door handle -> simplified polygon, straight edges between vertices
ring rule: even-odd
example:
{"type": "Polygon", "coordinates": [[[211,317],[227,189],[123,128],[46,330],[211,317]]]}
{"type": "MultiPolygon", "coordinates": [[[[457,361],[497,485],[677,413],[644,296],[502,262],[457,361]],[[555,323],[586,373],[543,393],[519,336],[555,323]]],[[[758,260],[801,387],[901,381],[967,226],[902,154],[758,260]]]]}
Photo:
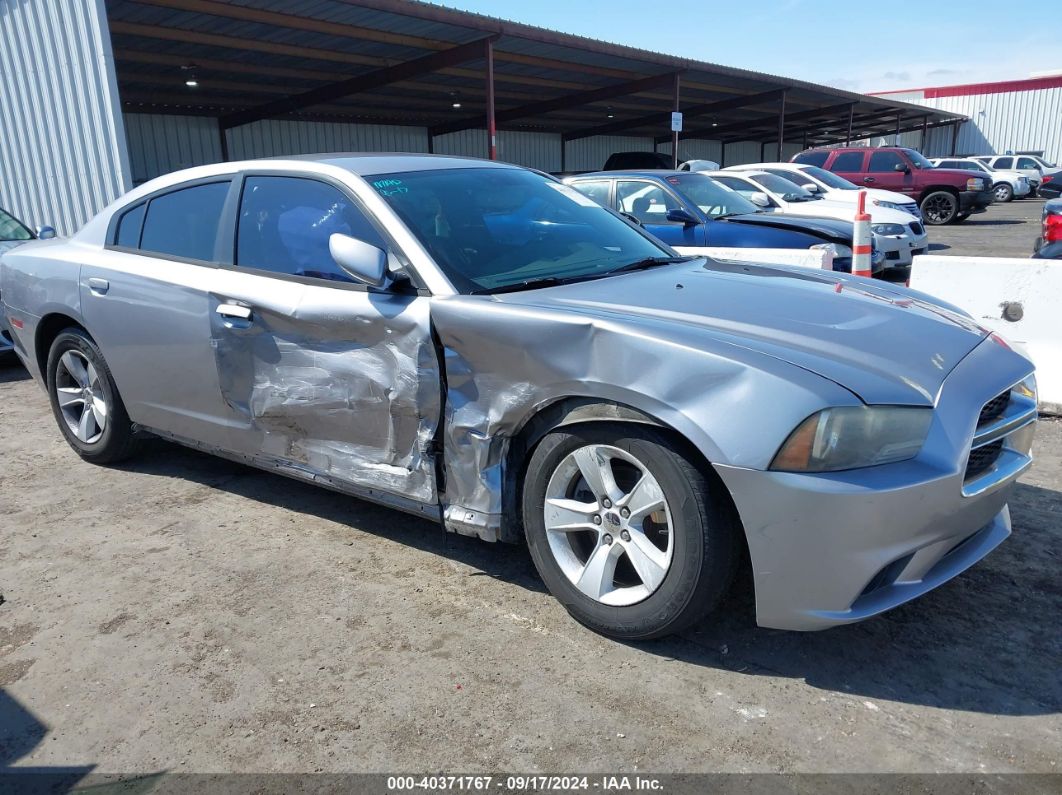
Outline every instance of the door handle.
{"type": "Polygon", "coordinates": [[[863,180],[864,183],[871,183],[876,181],[876,179],[872,177],[864,177],[863,180]]]}
{"type": "Polygon", "coordinates": [[[221,316],[226,318],[250,321],[252,318],[252,311],[250,307],[236,304],[221,304],[216,308],[216,313],[221,316]]]}
{"type": "Polygon", "coordinates": [[[101,295],[106,294],[109,289],[109,281],[105,279],[92,277],[88,279],[88,285],[90,290],[94,293],[101,295]]]}

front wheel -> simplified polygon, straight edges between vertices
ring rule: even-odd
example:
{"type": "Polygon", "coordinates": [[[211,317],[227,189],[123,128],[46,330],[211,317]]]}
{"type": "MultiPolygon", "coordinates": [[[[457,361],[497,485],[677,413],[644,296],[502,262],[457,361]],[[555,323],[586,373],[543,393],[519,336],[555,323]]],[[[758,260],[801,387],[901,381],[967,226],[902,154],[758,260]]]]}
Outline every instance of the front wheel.
{"type": "Polygon", "coordinates": [[[537,445],[529,462],[523,488],[522,513],[531,556],[546,586],[576,620],[603,634],[625,640],[645,640],[681,631],[715,607],[728,589],[738,557],[738,524],[721,484],[709,480],[682,450],[661,433],[649,428],[600,423],[550,433],[537,445]]]}
{"type": "Polygon", "coordinates": [[[81,328],[69,328],[58,334],[51,347],[47,364],[47,388],[54,416],[60,429],[70,446],[86,461],[101,464],[115,463],[129,457],[136,449],[137,439],[106,362],[94,341],[81,328]]]}
{"type": "Polygon", "coordinates": [[[994,200],[1001,203],[1004,203],[1012,201],[1014,197],[1014,192],[1012,187],[1006,183],[1001,183],[994,186],[993,190],[994,196],[994,200]]]}

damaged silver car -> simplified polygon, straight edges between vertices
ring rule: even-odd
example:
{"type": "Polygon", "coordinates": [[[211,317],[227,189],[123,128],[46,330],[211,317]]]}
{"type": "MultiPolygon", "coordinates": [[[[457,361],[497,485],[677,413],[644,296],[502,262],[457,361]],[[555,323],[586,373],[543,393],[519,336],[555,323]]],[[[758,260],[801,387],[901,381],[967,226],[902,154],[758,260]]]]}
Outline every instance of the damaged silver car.
{"type": "Polygon", "coordinates": [[[839,274],[682,257],[612,211],[542,173],[494,162],[418,155],[324,155],[209,165],[154,179],[108,207],[70,240],[27,243],[2,259],[2,298],[17,352],[48,393],[60,431],[81,458],[104,465],[126,458],[148,433],[433,519],[454,533],[527,544],[543,581],[578,621],[616,638],[643,639],[678,631],[716,607],[743,559],[751,566],[760,625],[805,631],[860,620],[901,604],[939,585],[981,559],[1011,533],[1007,501],[1013,482],[1029,463],[1037,397],[1031,363],[959,311],[905,289],[839,274]]]}

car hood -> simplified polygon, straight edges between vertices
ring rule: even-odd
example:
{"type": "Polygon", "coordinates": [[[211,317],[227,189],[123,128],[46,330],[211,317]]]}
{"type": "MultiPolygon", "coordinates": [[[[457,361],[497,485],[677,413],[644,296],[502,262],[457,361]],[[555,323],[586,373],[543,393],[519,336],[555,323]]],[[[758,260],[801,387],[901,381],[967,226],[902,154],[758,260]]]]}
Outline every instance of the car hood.
{"type": "Polygon", "coordinates": [[[779,213],[765,212],[733,216],[719,220],[729,223],[756,225],[807,232],[817,236],[842,241],[850,245],[853,233],[853,222],[836,219],[779,213]]]}
{"type": "Polygon", "coordinates": [[[631,324],[638,335],[651,335],[667,342],[717,351],[730,344],[789,362],[845,387],[869,404],[932,405],[942,382],[954,367],[989,334],[961,311],[921,294],[869,280],[805,269],[700,259],[691,262],[543,289],[497,295],[497,301],[575,313],[609,323],[631,324]]]}

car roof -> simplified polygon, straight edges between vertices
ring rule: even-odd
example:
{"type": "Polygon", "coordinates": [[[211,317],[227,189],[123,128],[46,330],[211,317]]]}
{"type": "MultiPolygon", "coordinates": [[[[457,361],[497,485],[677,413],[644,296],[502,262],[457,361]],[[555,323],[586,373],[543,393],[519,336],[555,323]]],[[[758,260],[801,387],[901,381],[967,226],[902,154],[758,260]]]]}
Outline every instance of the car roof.
{"type": "Polygon", "coordinates": [[[706,173],[704,172],[695,172],[670,169],[622,169],[581,173],[567,177],[564,179],[605,178],[628,177],[639,177],[662,178],[669,176],[686,175],[693,173],[706,173]]]}
{"type": "Polygon", "coordinates": [[[762,163],[741,164],[727,167],[722,170],[730,172],[739,170],[744,171],[756,170],[763,171],[769,168],[780,168],[794,170],[802,170],[811,167],[809,164],[784,162],[766,162],[762,163]]]}
{"type": "Polygon", "coordinates": [[[758,169],[745,169],[738,171],[740,170],[723,170],[708,172],[698,172],[711,176],[728,176],[732,177],[738,174],[745,176],[750,176],[761,175],[770,176],[769,172],[758,169]]]}

